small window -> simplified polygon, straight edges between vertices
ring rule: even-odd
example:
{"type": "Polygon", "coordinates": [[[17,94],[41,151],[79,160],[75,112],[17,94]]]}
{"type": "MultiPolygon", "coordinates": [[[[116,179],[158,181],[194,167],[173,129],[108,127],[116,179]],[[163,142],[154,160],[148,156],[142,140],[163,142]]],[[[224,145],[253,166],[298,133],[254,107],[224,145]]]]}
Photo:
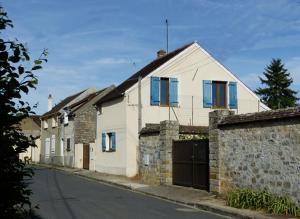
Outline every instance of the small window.
{"type": "Polygon", "coordinates": [[[46,129],[48,128],[48,122],[49,121],[45,120],[43,122],[43,128],[46,129]]]}
{"type": "Polygon", "coordinates": [[[102,133],[102,151],[105,152],[115,152],[116,150],[116,134],[115,132],[112,132],[108,133],[102,133]]]}
{"type": "Polygon", "coordinates": [[[68,124],[68,116],[67,112],[64,112],[64,124],[68,124]]]}
{"type": "Polygon", "coordinates": [[[227,95],[226,82],[213,81],[212,84],[212,89],[213,107],[218,108],[226,108],[227,106],[227,95]]]}
{"type": "Polygon", "coordinates": [[[160,89],[160,105],[163,106],[169,106],[169,78],[161,78],[160,89]]]}
{"type": "Polygon", "coordinates": [[[52,125],[53,129],[55,127],[57,127],[57,118],[53,117],[52,120],[52,125]]]}
{"type": "Polygon", "coordinates": [[[65,150],[70,151],[71,151],[70,144],[70,138],[67,138],[67,149],[65,150]]]}

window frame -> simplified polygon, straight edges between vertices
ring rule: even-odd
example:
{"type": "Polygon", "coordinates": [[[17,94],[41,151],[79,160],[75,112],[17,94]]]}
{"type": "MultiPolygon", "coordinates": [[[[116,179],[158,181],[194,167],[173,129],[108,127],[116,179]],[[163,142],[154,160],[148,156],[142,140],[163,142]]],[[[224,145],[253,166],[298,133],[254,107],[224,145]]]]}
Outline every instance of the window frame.
{"type": "Polygon", "coordinates": [[[71,141],[70,140],[72,139],[68,138],[65,140],[67,141],[66,144],[66,150],[67,152],[71,151],[71,141]]]}
{"type": "Polygon", "coordinates": [[[228,107],[228,90],[227,85],[228,85],[227,81],[212,81],[212,108],[215,109],[227,109],[228,107]],[[224,93],[224,105],[221,105],[220,102],[221,102],[220,91],[221,84],[225,87],[223,89],[224,93]],[[216,86],[216,93],[214,90],[214,86],[216,86]],[[216,94],[216,99],[215,97],[216,94]]]}
{"type": "Polygon", "coordinates": [[[161,77],[160,80],[160,95],[159,93],[160,101],[160,106],[163,107],[169,107],[170,105],[170,78],[168,77],[161,77]],[[165,91],[166,93],[166,97],[167,103],[162,103],[162,81],[165,81],[166,85],[165,91]]]}

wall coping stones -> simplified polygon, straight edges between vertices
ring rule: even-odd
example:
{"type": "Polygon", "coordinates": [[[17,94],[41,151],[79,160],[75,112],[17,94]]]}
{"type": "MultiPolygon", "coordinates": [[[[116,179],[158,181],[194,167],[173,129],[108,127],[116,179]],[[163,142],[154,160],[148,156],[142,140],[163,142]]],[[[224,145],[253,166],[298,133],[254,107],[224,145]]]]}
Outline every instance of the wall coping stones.
{"type": "MultiPolygon", "coordinates": [[[[194,126],[180,125],[179,128],[179,134],[208,134],[208,127],[206,126],[194,126]]],[[[150,123],[146,123],[146,126],[140,131],[140,135],[155,134],[159,134],[160,132],[160,124],[150,123]]]]}
{"type": "Polygon", "coordinates": [[[222,126],[235,124],[244,123],[257,122],[274,120],[283,119],[296,118],[300,118],[300,107],[292,107],[290,108],[282,109],[266,111],[262,112],[233,115],[227,116],[221,119],[218,123],[218,127],[222,127],[222,126]]]}

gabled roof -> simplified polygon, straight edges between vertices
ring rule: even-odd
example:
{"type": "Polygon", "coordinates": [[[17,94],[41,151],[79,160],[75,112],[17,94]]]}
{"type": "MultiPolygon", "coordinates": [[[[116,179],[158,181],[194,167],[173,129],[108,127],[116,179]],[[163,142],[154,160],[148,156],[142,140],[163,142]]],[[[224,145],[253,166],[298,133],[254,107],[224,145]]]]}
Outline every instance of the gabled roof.
{"type": "Polygon", "coordinates": [[[80,92],[73,95],[69,96],[64,99],[59,103],[52,108],[52,109],[41,116],[41,118],[49,117],[50,116],[57,113],[62,109],[69,103],[85,91],[85,90],[81,91],[80,92]]]}
{"type": "Polygon", "coordinates": [[[40,117],[42,116],[36,115],[32,115],[28,116],[40,127],[41,126],[40,117]]]}
{"type": "Polygon", "coordinates": [[[96,103],[101,103],[109,101],[119,97],[123,96],[124,92],[127,90],[136,83],[138,82],[138,77],[140,76],[143,78],[155,70],[174,57],[193,44],[194,43],[190,43],[169,53],[162,57],[158,58],[154,60],[123,82],[100,100],[96,103]]]}
{"type": "Polygon", "coordinates": [[[114,85],[109,86],[111,87],[107,87],[91,94],[81,100],[74,103],[67,107],[71,110],[70,111],[71,114],[74,113],[86,104],[91,101],[95,102],[97,100],[92,100],[99,95],[99,98],[101,98],[101,94],[105,94],[106,91],[109,91],[114,88],[114,85]]]}

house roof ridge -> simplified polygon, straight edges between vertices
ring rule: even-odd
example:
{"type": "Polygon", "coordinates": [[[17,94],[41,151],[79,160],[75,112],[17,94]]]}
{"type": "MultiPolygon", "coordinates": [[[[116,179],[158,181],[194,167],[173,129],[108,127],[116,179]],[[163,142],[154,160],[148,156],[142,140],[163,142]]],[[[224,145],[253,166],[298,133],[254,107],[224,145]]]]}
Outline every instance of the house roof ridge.
{"type": "Polygon", "coordinates": [[[99,99],[98,103],[101,103],[109,101],[118,97],[122,96],[125,91],[131,87],[138,81],[138,77],[140,76],[143,78],[145,77],[159,67],[167,62],[192,45],[196,43],[195,42],[191,42],[174,50],[171,52],[161,57],[155,59],[150,62],[121,83],[114,89],[106,95],[100,100],[99,99]]]}
{"type": "Polygon", "coordinates": [[[57,104],[49,111],[45,113],[42,116],[41,114],[41,118],[44,118],[52,115],[56,113],[61,109],[64,107],[73,100],[81,94],[87,90],[88,89],[85,89],[81,91],[72,95],[68,96],[61,101],[57,104]]]}

